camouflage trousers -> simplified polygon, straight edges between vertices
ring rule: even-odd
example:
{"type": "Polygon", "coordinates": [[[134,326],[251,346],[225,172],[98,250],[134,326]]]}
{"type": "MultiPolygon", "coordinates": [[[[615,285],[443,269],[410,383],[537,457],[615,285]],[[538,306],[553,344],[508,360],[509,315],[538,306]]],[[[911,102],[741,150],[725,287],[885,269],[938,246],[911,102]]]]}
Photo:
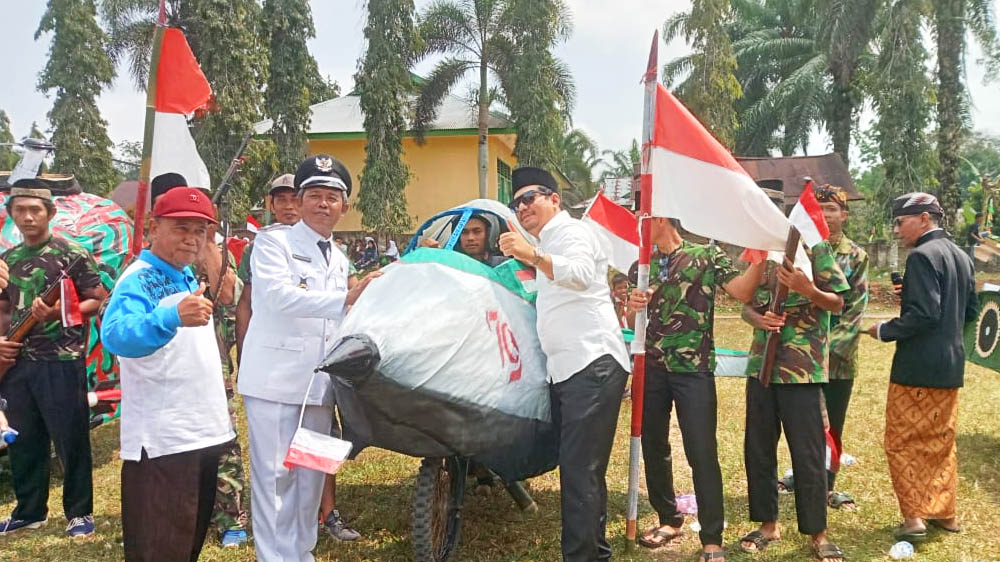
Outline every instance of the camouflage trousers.
{"type": "MultiPolygon", "coordinates": [[[[237,438],[223,451],[219,462],[217,482],[217,488],[212,518],[212,523],[220,534],[230,530],[241,530],[245,528],[248,522],[249,493],[250,489],[246,485],[246,481],[242,459],[242,449],[237,438]]],[[[233,427],[237,427],[235,416],[236,400],[231,390],[227,390],[229,412],[233,427]]]]}

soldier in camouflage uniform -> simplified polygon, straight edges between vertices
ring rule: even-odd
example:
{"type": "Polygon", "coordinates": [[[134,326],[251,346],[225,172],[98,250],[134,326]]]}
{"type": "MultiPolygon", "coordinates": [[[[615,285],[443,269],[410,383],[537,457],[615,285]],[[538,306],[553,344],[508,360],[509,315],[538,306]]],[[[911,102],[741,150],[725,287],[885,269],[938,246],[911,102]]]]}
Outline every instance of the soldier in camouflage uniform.
{"type": "MultiPolygon", "coordinates": [[[[723,506],[722,476],[717,453],[716,424],[715,356],[713,335],[715,294],[719,286],[741,302],[748,302],[761,278],[764,264],[755,264],[742,276],[718,246],[696,244],[683,240],[673,219],[653,218],[651,226],[651,239],[658,249],[651,259],[649,292],[633,289],[629,303],[630,312],[634,313],[648,306],[649,316],[646,344],[646,371],[642,426],[642,446],[649,499],[659,517],[659,523],[639,537],[640,544],[649,548],[662,547],[681,534],[684,518],[677,508],[673,484],[669,432],[671,409],[676,405],[685,453],[692,470],[701,528],[699,532],[706,559],[722,560],[723,506]]],[[[637,280],[637,264],[630,269],[632,283],[637,280]]]]}
{"type": "MultiPolygon", "coordinates": [[[[830,242],[835,254],[835,260],[849,282],[850,290],[844,297],[845,303],[842,313],[831,315],[829,370],[829,382],[823,387],[831,434],[840,446],[848,407],[858,366],[858,339],[861,322],[869,299],[867,277],[869,260],[866,251],[844,234],[843,227],[848,217],[848,204],[847,193],[840,187],[825,185],[815,191],[830,231],[830,242]]],[[[831,507],[853,510],[856,504],[851,496],[843,492],[834,492],[836,473],[828,471],[828,502],[831,507]]]]}
{"type": "Polygon", "coordinates": [[[755,327],[747,370],[745,457],[751,521],[761,522],[761,527],[741,539],[741,547],[747,552],[760,552],[781,535],[778,525],[777,443],[783,428],[787,440],[795,472],[796,508],[799,532],[812,536],[812,546],[817,558],[826,562],[838,562],[844,559],[842,550],[828,542],[826,535],[826,480],[822,385],[827,382],[830,315],[843,311],[844,297],[851,287],[837,263],[830,242],[824,241],[811,248],[812,280],[787,259],[782,267],[770,266],[752,301],[744,310],[744,318],[755,327]],[[760,378],[768,332],[779,338],[775,362],[769,377],[770,386],[764,386],[760,378]],[[778,281],[789,287],[784,314],[779,316],[767,310],[778,281]]]}
{"type": "MultiPolygon", "coordinates": [[[[236,342],[235,317],[235,298],[240,289],[234,257],[228,253],[228,266],[220,284],[222,269],[222,249],[220,244],[208,243],[196,263],[191,266],[195,277],[205,283],[215,305],[213,316],[216,339],[222,365],[229,413],[234,430],[238,427],[235,413],[239,405],[234,393],[235,373],[230,351],[236,342]]],[[[222,545],[226,547],[237,547],[247,542],[248,536],[245,529],[248,522],[248,499],[243,496],[248,490],[243,467],[241,446],[238,439],[225,445],[219,460],[217,484],[217,489],[211,522],[220,534],[222,545]]],[[[186,179],[179,174],[168,173],[155,177],[151,186],[151,198],[154,205],[157,199],[172,188],[186,186],[186,179]]],[[[209,240],[213,240],[216,230],[213,226],[208,232],[209,240]]]]}
{"type": "Polygon", "coordinates": [[[7,373],[1,374],[0,393],[7,399],[9,424],[21,433],[10,447],[10,461],[17,504],[10,517],[0,523],[0,535],[20,530],[36,529],[46,522],[49,485],[49,446],[50,440],[63,467],[63,508],[69,524],[65,530],[74,539],[93,535],[92,457],[89,436],[89,416],[84,358],[85,329],[82,325],[64,326],[59,303],[49,307],[40,297],[47,288],[57,284],[61,274],[76,260],[81,260],[67,273],[79,297],[79,313],[83,319],[96,313],[107,294],[94,261],[85,248],[74,242],[50,235],[49,224],[56,212],[46,185],[37,179],[21,179],[12,188],[6,206],[24,240],[1,256],[10,268],[10,283],[0,294],[0,313],[10,316],[11,325],[16,325],[32,316],[39,321],[20,344],[3,341],[3,356],[18,355],[7,373]]]}

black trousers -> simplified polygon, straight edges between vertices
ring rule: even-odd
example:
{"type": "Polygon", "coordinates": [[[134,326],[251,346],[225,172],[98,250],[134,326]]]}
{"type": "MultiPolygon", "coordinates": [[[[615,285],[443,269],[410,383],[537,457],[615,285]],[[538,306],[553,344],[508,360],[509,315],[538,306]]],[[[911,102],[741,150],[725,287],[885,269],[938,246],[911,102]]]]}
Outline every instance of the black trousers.
{"type": "Polygon", "coordinates": [[[8,402],[7,418],[10,426],[20,433],[9,449],[13,483],[17,504],[12,514],[12,518],[33,521],[47,519],[50,471],[50,440],[54,445],[56,453],[63,467],[63,510],[67,519],[93,514],[93,502],[91,445],[89,439],[89,409],[87,405],[85,367],[82,360],[60,361],[35,361],[19,360],[7,373],[0,385],[0,393],[8,402]]]}
{"type": "Polygon", "coordinates": [[[607,493],[605,477],[614,438],[627,373],[611,355],[603,355],[565,381],[550,386],[553,412],[553,422],[559,429],[559,453],[562,523],[562,555],[565,562],[591,562],[611,559],[612,550],[606,539],[606,513],[607,493]]]}
{"type": "MultiPolygon", "coordinates": [[[[831,380],[823,386],[826,405],[832,435],[841,444],[846,419],[846,415],[852,394],[854,379],[841,379],[839,380],[831,380]]],[[[836,473],[828,471],[828,491],[834,491],[836,473]]]]}
{"type": "Polygon", "coordinates": [[[827,498],[827,477],[825,465],[825,437],[823,427],[820,384],[772,384],[766,388],[755,377],[748,378],[746,396],[746,425],[744,450],[748,487],[750,519],[755,522],[778,521],[777,460],[777,444],[783,428],[789,448],[795,479],[795,501],[799,533],[811,535],[826,530],[827,498]]]}
{"type": "Polygon", "coordinates": [[[703,545],[722,545],[724,515],[722,477],[717,453],[716,424],[717,400],[714,375],[710,373],[673,373],[656,364],[647,364],[642,426],[642,449],[649,500],[659,516],[660,524],[680,527],[685,519],[677,510],[672,473],[672,461],[669,434],[671,409],[676,406],[685,454],[691,467],[698,508],[699,536],[703,545]]]}
{"type": "Polygon", "coordinates": [[[122,485],[121,498],[125,562],[195,562],[199,557],[211,519],[216,491],[216,485],[219,460],[226,444],[149,459],[144,449],[140,461],[123,461],[121,475],[122,485]]]}

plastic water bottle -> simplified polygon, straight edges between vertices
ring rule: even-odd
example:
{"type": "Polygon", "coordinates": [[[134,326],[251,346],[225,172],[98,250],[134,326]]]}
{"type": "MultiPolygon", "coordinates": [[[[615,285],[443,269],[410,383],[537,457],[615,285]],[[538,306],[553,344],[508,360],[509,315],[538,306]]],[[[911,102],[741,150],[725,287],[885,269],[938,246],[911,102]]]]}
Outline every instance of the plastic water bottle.
{"type": "Polygon", "coordinates": [[[15,429],[8,427],[6,430],[0,431],[0,439],[7,445],[13,444],[16,440],[18,433],[15,429]]]}
{"type": "Polygon", "coordinates": [[[912,544],[906,541],[900,541],[892,546],[889,552],[890,557],[895,560],[902,560],[912,558],[914,555],[914,548],[912,544]]]}

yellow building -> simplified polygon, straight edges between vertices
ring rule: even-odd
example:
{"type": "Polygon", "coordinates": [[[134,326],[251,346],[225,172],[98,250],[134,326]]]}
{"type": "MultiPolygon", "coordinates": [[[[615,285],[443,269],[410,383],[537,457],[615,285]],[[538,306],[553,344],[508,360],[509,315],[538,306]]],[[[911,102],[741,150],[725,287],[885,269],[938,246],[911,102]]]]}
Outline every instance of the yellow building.
{"type": "MultiPolygon", "coordinates": [[[[478,197],[478,134],[474,108],[462,99],[448,95],[440,107],[437,118],[426,133],[426,143],[418,145],[413,133],[407,133],[403,141],[403,156],[411,175],[405,192],[409,215],[413,218],[414,229],[438,212],[461,204],[478,197]]],[[[352,207],[336,226],[338,232],[356,232],[364,230],[356,206],[359,195],[360,177],[364,165],[366,136],[359,96],[347,95],[311,106],[311,124],[308,133],[309,154],[326,153],[339,158],[351,172],[354,185],[350,202],[352,207]]],[[[502,116],[491,114],[489,124],[489,163],[487,197],[507,203],[510,199],[511,173],[517,161],[513,154],[516,137],[511,123],[502,116]]],[[[257,126],[257,133],[267,132],[272,122],[266,120],[257,126]]]]}

